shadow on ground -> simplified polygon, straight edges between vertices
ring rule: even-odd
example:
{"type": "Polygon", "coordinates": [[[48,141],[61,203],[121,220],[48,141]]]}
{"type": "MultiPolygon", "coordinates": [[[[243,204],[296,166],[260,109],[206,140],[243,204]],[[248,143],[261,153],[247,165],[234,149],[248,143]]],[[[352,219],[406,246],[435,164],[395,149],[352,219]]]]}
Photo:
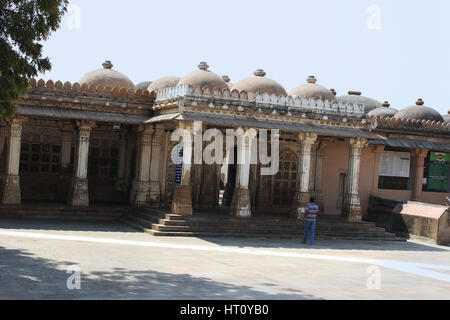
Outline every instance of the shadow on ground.
{"type": "MultiPolygon", "coordinates": [[[[299,290],[284,290],[290,293],[271,293],[259,291],[247,286],[240,286],[185,274],[175,274],[163,273],[152,270],[143,271],[129,270],[117,268],[104,272],[81,273],[81,290],[68,290],[67,285],[67,280],[72,274],[67,272],[67,267],[76,264],[70,261],[60,262],[36,257],[31,254],[21,250],[12,250],[0,247],[0,299],[18,299],[22,300],[47,299],[55,300],[68,299],[148,299],[195,300],[206,299],[210,300],[225,299],[235,300],[240,299],[296,300],[309,299],[318,299],[299,290]]],[[[272,288],[279,286],[265,283],[264,286],[272,288]]]]}
{"type": "Polygon", "coordinates": [[[0,229],[8,230],[37,231],[35,230],[56,231],[78,231],[101,232],[110,232],[133,233],[141,233],[141,231],[130,227],[118,221],[113,220],[101,221],[71,220],[46,219],[16,218],[2,218],[0,221],[0,229]]]}
{"type": "Polygon", "coordinates": [[[316,240],[313,245],[305,244],[302,244],[300,235],[298,239],[289,239],[291,240],[260,238],[242,239],[214,238],[206,237],[201,239],[210,243],[221,246],[230,246],[242,248],[246,248],[248,247],[260,249],[289,249],[324,250],[351,250],[366,251],[370,250],[379,251],[403,251],[438,252],[445,252],[450,250],[445,247],[441,247],[433,245],[423,244],[414,242],[384,241],[369,241],[347,240],[316,240]]]}
{"type": "MultiPolygon", "coordinates": [[[[342,250],[355,250],[366,251],[370,250],[383,251],[406,251],[429,252],[441,252],[450,251],[448,247],[432,245],[426,243],[389,241],[369,241],[347,240],[316,240],[313,246],[307,245],[301,243],[301,234],[297,239],[255,238],[215,238],[207,237],[198,239],[220,246],[247,247],[262,249],[287,249],[342,250]]],[[[155,237],[130,227],[119,221],[83,221],[53,220],[29,219],[13,219],[5,218],[0,220],[0,230],[41,231],[68,231],[116,233],[138,233],[146,235],[151,239],[155,237]]],[[[164,240],[183,240],[186,238],[172,237],[168,238],[157,238],[164,240]]]]}

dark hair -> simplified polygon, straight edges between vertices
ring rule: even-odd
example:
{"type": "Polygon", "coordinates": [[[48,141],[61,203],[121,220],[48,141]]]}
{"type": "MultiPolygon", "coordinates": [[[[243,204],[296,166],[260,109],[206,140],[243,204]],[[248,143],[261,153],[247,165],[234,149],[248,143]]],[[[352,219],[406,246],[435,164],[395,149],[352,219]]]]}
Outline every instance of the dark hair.
{"type": "Polygon", "coordinates": [[[313,197],[310,198],[310,203],[314,203],[315,202],[315,198],[313,197]]]}

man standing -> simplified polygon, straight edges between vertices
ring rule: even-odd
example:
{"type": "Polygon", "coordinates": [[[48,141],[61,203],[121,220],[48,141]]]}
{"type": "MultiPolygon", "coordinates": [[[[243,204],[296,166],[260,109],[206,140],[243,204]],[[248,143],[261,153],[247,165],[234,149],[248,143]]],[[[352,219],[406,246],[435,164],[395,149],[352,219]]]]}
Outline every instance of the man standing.
{"type": "Polygon", "coordinates": [[[310,198],[310,202],[306,205],[304,218],[305,224],[304,234],[303,239],[303,243],[307,243],[308,232],[310,228],[310,239],[309,244],[312,245],[314,241],[317,216],[319,212],[319,207],[315,202],[315,198],[310,198]]]}

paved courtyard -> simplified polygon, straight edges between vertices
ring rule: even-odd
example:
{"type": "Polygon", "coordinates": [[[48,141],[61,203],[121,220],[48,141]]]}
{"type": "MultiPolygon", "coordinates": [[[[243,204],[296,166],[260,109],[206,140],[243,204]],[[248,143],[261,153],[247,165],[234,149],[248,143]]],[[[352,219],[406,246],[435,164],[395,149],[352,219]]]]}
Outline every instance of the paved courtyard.
{"type": "Polygon", "coordinates": [[[389,242],[319,241],[313,246],[304,245],[295,240],[243,239],[156,238],[115,222],[86,222],[11,220],[0,220],[0,299],[251,299],[450,299],[450,248],[418,242],[389,242]]]}

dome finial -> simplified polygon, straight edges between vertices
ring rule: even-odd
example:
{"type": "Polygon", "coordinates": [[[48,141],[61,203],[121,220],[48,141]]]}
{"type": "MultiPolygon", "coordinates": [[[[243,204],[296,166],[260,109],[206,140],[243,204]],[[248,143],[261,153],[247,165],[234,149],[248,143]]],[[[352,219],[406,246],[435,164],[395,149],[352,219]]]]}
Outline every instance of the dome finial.
{"type": "Polygon", "coordinates": [[[382,105],[383,107],[388,108],[390,107],[390,105],[388,101],[385,101],[382,105]]]}
{"type": "Polygon", "coordinates": [[[230,81],[230,79],[228,75],[223,75],[222,78],[226,83],[229,83],[230,81]]]}
{"type": "Polygon", "coordinates": [[[199,69],[204,71],[208,71],[209,65],[208,66],[207,62],[202,61],[198,66],[199,69]]]}
{"type": "Polygon", "coordinates": [[[260,77],[264,77],[266,74],[264,70],[262,69],[258,69],[254,72],[254,76],[260,77]]]}
{"type": "Polygon", "coordinates": [[[102,65],[104,69],[112,69],[113,65],[110,60],[106,60],[102,65]]]}
{"type": "Polygon", "coordinates": [[[419,106],[423,106],[424,104],[424,102],[422,98],[420,98],[416,101],[416,105],[419,106]]]}
{"type": "Polygon", "coordinates": [[[308,77],[307,82],[308,83],[313,83],[313,84],[317,82],[317,78],[316,80],[315,76],[312,75],[308,77]]]}
{"type": "Polygon", "coordinates": [[[336,93],[335,89],[331,88],[333,89],[330,89],[330,91],[335,97],[337,95],[337,91],[336,93]]]}

